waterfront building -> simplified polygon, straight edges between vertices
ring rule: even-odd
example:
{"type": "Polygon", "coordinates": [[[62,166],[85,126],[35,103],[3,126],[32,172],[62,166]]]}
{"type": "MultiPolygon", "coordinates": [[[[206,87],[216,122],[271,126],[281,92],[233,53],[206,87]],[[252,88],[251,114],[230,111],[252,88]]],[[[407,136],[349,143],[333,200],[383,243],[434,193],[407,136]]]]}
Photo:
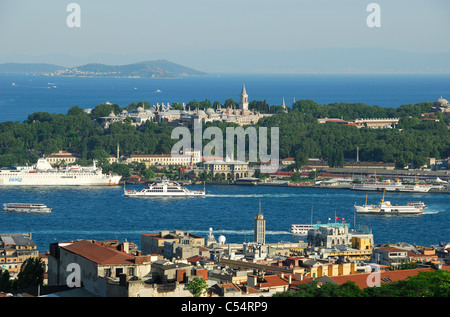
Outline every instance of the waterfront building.
{"type": "Polygon", "coordinates": [[[175,166],[192,167],[196,164],[200,162],[198,155],[186,154],[134,154],[122,161],[121,163],[126,164],[133,163],[131,162],[144,163],[147,168],[151,166],[175,166]]]}
{"type": "Polygon", "coordinates": [[[32,239],[32,233],[6,233],[4,234],[0,234],[0,270],[8,270],[11,278],[15,278],[20,271],[21,265],[29,258],[39,258],[39,253],[37,249],[37,245],[35,243],[32,239]]]}
{"type": "Polygon", "coordinates": [[[70,164],[74,164],[79,158],[80,160],[80,156],[78,153],[74,153],[62,150],[58,151],[60,152],[54,153],[46,157],[47,161],[52,165],[70,164]]]}
{"type": "Polygon", "coordinates": [[[352,121],[346,120],[341,119],[343,118],[319,118],[317,123],[324,124],[328,124],[333,123],[352,126],[359,128],[367,127],[368,128],[395,128],[399,122],[400,118],[360,118],[352,121]]]}
{"type": "Polygon", "coordinates": [[[212,173],[214,177],[219,174],[224,180],[230,180],[253,176],[253,172],[249,169],[248,162],[241,161],[232,159],[227,155],[224,161],[220,159],[216,160],[206,161],[204,164],[205,171],[208,173],[212,173]]]}

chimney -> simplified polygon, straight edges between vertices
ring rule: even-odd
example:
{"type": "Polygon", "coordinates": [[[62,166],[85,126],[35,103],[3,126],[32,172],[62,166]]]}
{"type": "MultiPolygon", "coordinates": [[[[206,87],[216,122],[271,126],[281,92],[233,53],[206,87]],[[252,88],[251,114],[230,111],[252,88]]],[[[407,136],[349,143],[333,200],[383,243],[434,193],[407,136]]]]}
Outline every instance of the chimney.
{"type": "Polygon", "coordinates": [[[257,281],[257,276],[255,275],[249,275],[248,274],[247,281],[248,286],[253,287],[253,288],[256,287],[257,281]]]}
{"type": "Polygon", "coordinates": [[[123,252],[127,253],[128,255],[129,251],[129,242],[125,241],[124,243],[123,241],[123,252]]]}
{"type": "Polygon", "coordinates": [[[126,286],[126,285],[128,281],[128,275],[123,273],[122,272],[119,276],[119,281],[120,285],[125,286],[126,286]]]}
{"type": "Polygon", "coordinates": [[[292,276],[290,273],[288,276],[288,283],[291,284],[292,284],[292,276]]]}

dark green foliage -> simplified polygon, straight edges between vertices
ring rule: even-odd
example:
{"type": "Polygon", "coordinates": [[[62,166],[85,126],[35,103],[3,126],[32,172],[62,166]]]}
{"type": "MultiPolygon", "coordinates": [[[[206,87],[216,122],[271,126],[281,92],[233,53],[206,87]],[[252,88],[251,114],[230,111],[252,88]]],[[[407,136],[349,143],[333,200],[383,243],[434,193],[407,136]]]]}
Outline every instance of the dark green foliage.
{"type": "MultiPolygon", "coordinates": [[[[307,158],[321,158],[327,160],[331,166],[342,166],[344,158],[355,159],[358,145],[360,161],[395,162],[397,167],[401,168],[410,163],[419,166],[425,162],[427,157],[444,158],[450,156],[450,132],[447,127],[449,121],[440,113],[433,115],[441,121],[423,121],[420,114],[431,109],[432,103],[424,103],[402,106],[397,109],[358,104],[336,103],[328,105],[321,105],[311,100],[300,100],[295,103],[289,112],[279,111],[280,106],[268,106],[266,101],[250,101],[250,108],[257,111],[274,113],[273,116],[262,119],[257,127],[279,127],[280,136],[279,151],[281,158],[294,157],[298,166],[304,165],[307,158]],[[375,117],[397,117],[401,118],[397,129],[378,129],[360,128],[336,124],[318,124],[317,117],[341,117],[348,119],[375,117]]],[[[172,127],[161,123],[147,122],[138,128],[128,122],[112,124],[107,130],[102,129],[96,119],[108,115],[113,111],[118,114],[122,110],[117,104],[100,104],[93,109],[89,116],[78,106],[71,107],[66,115],[41,112],[33,113],[22,123],[9,121],[0,123],[0,166],[35,163],[40,155],[46,155],[62,150],[75,152],[81,155],[81,162],[89,164],[92,159],[96,159],[105,166],[108,155],[116,155],[118,143],[121,155],[141,154],[168,154],[177,140],[171,138],[172,127]]],[[[198,102],[194,100],[187,104],[194,108],[204,109],[218,106],[217,100],[214,104],[207,100],[198,102]]],[[[203,130],[213,125],[220,128],[225,138],[226,127],[237,127],[232,123],[215,122],[203,125],[203,130]]],[[[149,107],[149,102],[140,102],[131,104],[123,109],[133,110],[140,106],[149,107]]],[[[238,106],[234,100],[228,98],[223,106],[238,106]]],[[[129,174],[123,168],[117,167],[124,175],[129,174]]],[[[206,139],[204,145],[211,141],[206,139]]]]}
{"type": "Polygon", "coordinates": [[[380,287],[367,287],[361,290],[354,282],[350,281],[340,285],[329,283],[319,286],[317,282],[313,282],[299,286],[297,291],[291,292],[284,292],[273,296],[276,297],[450,297],[450,271],[436,270],[434,271],[426,271],[420,272],[416,275],[400,281],[387,283],[381,283],[380,287]]]}
{"type": "Polygon", "coordinates": [[[42,261],[38,258],[28,258],[22,265],[19,273],[17,279],[17,289],[23,289],[28,287],[42,285],[44,278],[44,267],[42,261]]]}

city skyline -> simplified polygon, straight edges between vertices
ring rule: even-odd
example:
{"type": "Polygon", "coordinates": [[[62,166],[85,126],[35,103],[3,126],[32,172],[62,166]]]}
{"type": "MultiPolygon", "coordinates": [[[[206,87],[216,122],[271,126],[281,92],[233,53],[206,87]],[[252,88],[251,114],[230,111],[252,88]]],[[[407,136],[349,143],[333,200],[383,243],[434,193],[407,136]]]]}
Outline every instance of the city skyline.
{"type": "Polygon", "coordinates": [[[74,1],[79,7],[79,27],[70,27],[67,21],[72,13],[69,9],[70,1],[64,2],[52,0],[15,2],[8,0],[0,3],[0,40],[3,44],[0,54],[0,62],[43,62],[74,66],[93,62],[109,64],[128,64],[145,60],[165,59],[206,72],[264,72],[268,73],[305,72],[374,72],[373,68],[364,65],[384,65],[393,72],[450,72],[450,65],[445,62],[450,53],[450,44],[447,40],[450,30],[450,20],[446,15],[450,6],[445,0],[423,1],[398,1],[394,3],[387,1],[358,1],[354,0],[313,2],[288,0],[280,2],[260,1],[245,1],[209,2],[198,0],[187,2],[159,2],[137,1],[124,3],[117,1],[74,1]],[[380,6],[380,27],[369,27],[367,20],[371,14],[369,6],[372,2],[380,6]],[[412,68],[419,62],[426,64],[438,60],[427,69],[412,68]],[[391,66],[400,61],[405,61],[401,68],[391,66]],[[341,63],[341,68],[332,69],[329,65],[341,63]],[[334,59],[332,63],[326,64],[330,57],[334,59]]]}

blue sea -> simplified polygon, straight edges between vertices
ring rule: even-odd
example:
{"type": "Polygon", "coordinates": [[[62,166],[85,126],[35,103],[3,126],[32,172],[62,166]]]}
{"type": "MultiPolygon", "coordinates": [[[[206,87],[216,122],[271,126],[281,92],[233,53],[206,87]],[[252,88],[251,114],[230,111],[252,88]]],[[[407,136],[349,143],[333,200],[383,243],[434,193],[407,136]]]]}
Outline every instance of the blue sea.
{"type": "MultiPolygon", "coordinates": [[[[397,216],[355,215],[354,204],[364,204],[366,193],[344,189],[297,188],[288,187],[223,185],[206,185],[207,198],[124,198],[122,187],[47,187],[1,188],[0,193],[0,203],[11,202],[29,202],[44,203],[53,208],[52,214],[23,214],[0,211],[0,233],[31,232],[40,252],[48,250],[50,243],[81,239],[107,240],[114,239],[133,242],[140,246],[140,237],[142,233],[154,233],[163,230],[183,230],[206,237],[211,227],[216,239],[223,234],[229,243],[241,243],[253,240],[254,216],[259,212],[259,202],[266,221],[266,241],[270,242],[303,240],[299,237],[290,234],[291,224],[310,224],[312,215],[313,223],[335,221],[335,215],[349,224],[351,228],[362,224],[372,229],[375,243],[409,242],[427,246],[450,241],[450,209],[448,194],[427,194],[389,193],[385,198],[396,204],[419,200],[424,201],[428,207],[421,216],[409,216],[405,215],[397,216]]],[[[378,203],[382,197],[382,193],[374,192],[368,194],[368,203],[378,203]]],[[[145,185],[127,185],[126,189],[140,189],[145,185]]],[[[189,189],[202,189],[203,185],[191,185],[189,189]]]]}
{"type": "MultiPolygon", "coordinates": [[[[405,242],[429,245],[450,241],[450,207],[448,194],[423,194],[391,193],[389,199],[394,203],[400,204],[412,200],[422,200],[429,206],[422,216],[363,216],[354,214],[354,203],[364,203],[365,193],[342,189],[321,189],[309,188],[226,186],[207,186],[208,198],[199,198],[154,200],[125,198],[121,187],[106,188],[62,187],[52,187],[0,188],[0,204],[8,202],[29,202],[44,203],[55,210],[50,214],[17,214],[0,211],[0,233],[31,232],[41,253],[48,249],[50,243],[79,239],[110,239],[127,240],[140,245],[140,234],[177,229],[188,231],[206,237],[210,226],[216,238],[223,234],[229,243],[240,243],[253,240],[253,219],[258,211],[260,201],[266,221],[266,242],[295,241],[300,238],[289,233],[292,223],[310,223],[313,209],[313,222],[334,220],[335,215],[346,220],[352,226],[361,224],[372,227],[375,243],[405,242]]],[[[33,112],[44,111],[54,113],[66,113],[74,104],[86,109],[108,101],[123,107],[133,102],[147,101],[152,104],[209,100],[224,103],[229,97],[237,101],[244,83],[251,100],[265,100],[271,105],[280,105],[283,98],[289,106],[293,100],[310,99],[322,104],[337,102],[357,102],[395,108],[401,105],[435,100],[441,96],[450,99],[450,75],[221,75],[206,77],[175,79],[124,79],[68,78],[0,74],[0,121],[23,121],[33,112]]],[[[381,198],[381,193],[370,193],[368,202],[377,203],[381,198]]]]}
{"type": "Polygon", "coordinates": [[[147,101],[151,104],[210,100],[211,102],[218,101],[224,104],[227,99],[232,98],[237,102],[244,83],[250,100],[265,100],[271,105],[281,105],[283,97],[288,106],[295,100],[311,99],[321,104],[327,104],[335,102],[366,103],[364,104],[396,108],[405,104],[413,104],[426,101],[434,101],[440,97],[450,99],[450,75],[329,75],[319,74],[297,75],[265,75],[259,74],[247,75],[233,74],[177,79],[135,79],[54,77],[11,74],[0,74],[0,121],[23,121],[33,112],[44,111],[52,113],[66,113],[69,108],[76,105],[86,109],[108,101],[124,107],[133,102],[147,101]]]}

